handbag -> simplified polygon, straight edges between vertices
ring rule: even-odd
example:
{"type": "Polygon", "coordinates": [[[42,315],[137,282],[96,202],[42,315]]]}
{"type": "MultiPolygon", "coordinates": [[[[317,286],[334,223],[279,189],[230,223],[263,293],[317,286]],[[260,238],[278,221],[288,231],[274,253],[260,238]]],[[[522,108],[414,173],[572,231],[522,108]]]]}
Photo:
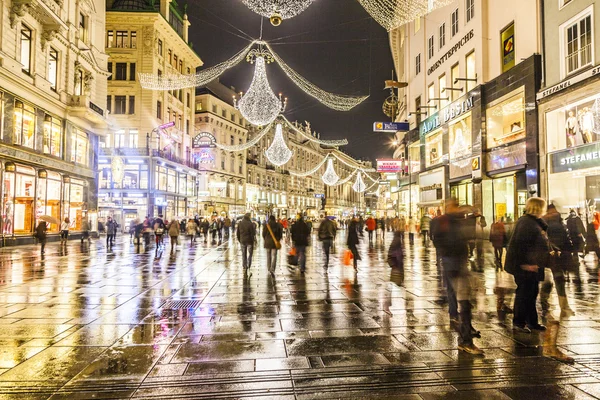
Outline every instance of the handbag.
{"type": "Polygon", "coordinates": [[[280,241],[278,241],[275,237],[271,228],[267,222],[267,225],[266,225],[271,236],[274,242],[275,246],[277,250],[281,249],[282,245],[281,245],[280,241]]]}
{"type": "Polygon", "coordinates": [[[353,255],[351,250],[348,249],[344,251],[343,260],[344,265],[349,266],[352,264],[353,255]]]}

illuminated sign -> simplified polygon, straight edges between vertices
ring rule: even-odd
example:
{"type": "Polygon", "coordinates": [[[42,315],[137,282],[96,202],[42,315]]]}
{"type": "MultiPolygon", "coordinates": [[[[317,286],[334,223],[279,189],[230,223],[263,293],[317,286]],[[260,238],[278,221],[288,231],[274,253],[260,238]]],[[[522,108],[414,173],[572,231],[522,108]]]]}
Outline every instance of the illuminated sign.
{"type": "Polygon", "coordinates": [[[592,144],[586,145],[550,154],[549,154],[552,173],[563,172],[596,167],[600,167],[600,143],[594,143],[592,144]]]}
{"type": "Polygon", "coordinates": [[[441,125],[449,122],[449,121],[458,117],[472,109],[474,105],[474,100],[473,96],[471,96],[463,101],[454,103],[428,118],[420,124],[420,134],[424,135],[436,129],[441,125]]]}
{"type": "Polygon", "coordinates": [[[199,148],[215,148],[216,146],[216,139],[211,133],[205,132],[201,132],[194,137],[192,142],[192,146],[194,149],[199,148]]]}
{"type": "Polygon", "coordinates": [[[387,132],[391,133],[402,132],[407,132],[410,130],[408,122],[374,122],[373,127],[373,132],[387,132]]]}
{"type": "Polygon", "coordinates": [[[397,173],[402,171],[403,164],[403,160],[399,159],[377,159],[377,173],[397,173]]]}
{"type": "Polygon", "coordinates": [[[215,155],[214,155],[212,150],[208,148],[202,148],[197,151],[194,152],[194,157],[198,163],[203,164],[209,164],[214,163],[215,159],[215,155]]]}

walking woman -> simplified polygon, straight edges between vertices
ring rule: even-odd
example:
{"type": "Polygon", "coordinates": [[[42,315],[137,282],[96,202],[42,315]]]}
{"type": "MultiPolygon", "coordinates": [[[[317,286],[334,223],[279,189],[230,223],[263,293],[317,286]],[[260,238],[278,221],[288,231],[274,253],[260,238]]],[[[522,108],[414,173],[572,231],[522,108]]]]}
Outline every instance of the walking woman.
{"type": "Polygon", "coordinates": [[[281,247],[281,241],[283,234],[283,227],[278,223],[273,215],[271,215],[265,227],[267,229],[263,229],[262,234],[264,241],[264,247],[267,251],[267,263],[268,271],[274,278],[275,273],[278,251],[281,247]]]}
{"type": "Polygon", "coordinates": [[[171,246],[171,254],[173,254],[178,243],[178,238],[180,234],[180,225],[178,221],[174,218],[170,223],[168,227],[168,234],[170,238],[171,246]]]}
{"type": "Polygon", "coordinates": [[[546,327],[538,323],[538,317],[536,307],[536,301],[539,290],[539,282],[544,279],[544,269],[548,264],[551,254],[551,250],[547,235],[548,225],[542,218],[546,210],[546,201],[540,198],[528,198],[525,213],[517,222],[508,247],[505,265],[505,270],[514,275],[517,286],[514,307],[513,331],[521,333],[529,333],[533,330],[545,331],[546,327]]]}
{"type": "Polygon", "coordinates": [[[362,235],[362,231],[359,230],[359,226],[360,226],[358,218],[354,216],[351,221],[348,227],[347,245],[349,250],[352,252],[353,258],[354,269],[357,270],[357,263],[361,258],[359,253],[357,247],[360,242],[359,235],[363,236],[362,235]]]}
{"type": "MultiPolygon", "coordinates": [[[[543,217],[548,225],[548,237],[553,250],[556,252],[554,256],[550,258],[549,266],[551,270],[558,297],[561,310],[561,317],[566,317],[576,315],[569,306],[568,301],[566,296],[564,271],[570,269],[574,261],[572,254],[574,247],[565,226],[562,221],[562,217],[553,204],[548,206],[547,214],[543,217]]],[[[552,281],[548,280],[544,280],[541,289],[540,301],[541,301],[543,316],[546,316],[549,312],[549,304],[548,300],[553,286],[552,281]]],[[[578,264],[579,259],[575,258],[578,264]]]]}
{"type": "Polygon", "coordinates": [[[60,231],[61,244],[66,244],[68,239],[69,230],[70,220],[67,216],[61,224],[61,233],[60,231]]]}

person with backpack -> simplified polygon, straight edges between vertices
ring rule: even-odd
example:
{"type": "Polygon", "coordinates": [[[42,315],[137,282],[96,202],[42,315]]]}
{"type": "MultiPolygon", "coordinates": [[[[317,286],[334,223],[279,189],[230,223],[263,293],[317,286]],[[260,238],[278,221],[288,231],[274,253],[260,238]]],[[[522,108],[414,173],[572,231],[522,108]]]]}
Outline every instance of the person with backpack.
{"type": "Polygon", "coordinates": [[[278,223],[273,215],[271,215],[265,227],[262,232],[262,236],[264,240],[264,247],[267,251],[267,263],[268,271],[274,278],[277,260],[278,251],[281,247],[281,241],[283,234],[283,227],[278,223]]]}
{"type": "Polygon", "coordinates": [[[254,244],[256,239],[256,228],[254,224],[249,217],[251,217],[250,213],[246,213],[243,218],[238,225],[237,234],[237,239],[241,245],[242,255],[242,263],[245,273],[251,268],[254,244]]]}
{"type": "Polygon", "coordinates": [[[310,231],[308,226],[303,219],[302,214],[298,213],[296,222],[291,226],[291,237],[297,252],[298,260],[298,265],[299,265],[301,274],[304,274],[306,269],[306,249],[309,244],[309,239],[310,231]]]}
{"type": "Polygon", "coordinates": [[[173,254],[178,243],[178,238],[180,234],[180,226],[179,222],[175,219],[173,219],[169,224],[167,229],[171,244],[171,254],[173,254]]]}
{"type": "Polygon", "coordinates": [[[321,221],[318,230],[318,240],[322,242],[322,245],[325,256],[325,263],[324,267],[327,272],[330,258],[330,252],[333,245],[337,230],[336,226],[334,222],[328,218],[325,212],[323,218],[321,221]]]}

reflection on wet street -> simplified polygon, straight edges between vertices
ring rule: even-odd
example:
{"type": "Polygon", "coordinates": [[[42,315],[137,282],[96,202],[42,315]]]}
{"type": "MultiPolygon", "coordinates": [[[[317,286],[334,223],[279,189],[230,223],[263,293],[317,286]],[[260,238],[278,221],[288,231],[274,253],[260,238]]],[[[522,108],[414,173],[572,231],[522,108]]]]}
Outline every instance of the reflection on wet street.
{"type": "MultiPolygon", "coordinates": [[[[581,283],[567,283],[567,292],[576,315],[568,319],[549,321],[546,333],[512,334],[511,314],[498,316],[497,277],[490,254],[484,272],[473,272],[477,288],[473,312],[475,328],[482,333],[476,344],[485,350],[485,358],[458,352],[456,332],[451,328],[443,288],[433,248],[418,244],[406,248],[405,271],[391,270],[385,261],[391,233],[371,247],[363,243],[358,271],[341,263],[345,232],[341,234],[328,272],[322,266],[322,252],[318,245],[309,249],[306,275],[287,265],[284,245],[274,278],[267,272],[265,254],[260,242],[249,275],[242,271],[239,246],[232,242],[216,247],[182,241],[175,255],[136,248],[125,238],[119,238],[113,249],[107,251],[102,240],[81,247],[77,241],[60,250],[58,245],[48,244],[44,258],[34,246],[0,249],[0,398],[39,399],[138,398],[239,398],[298,399],[333,398],[456,399],[588,399],[600,397],[600,316],[598,271],[581,266],[581,283]]],[[[512,306],[512,293],[505,291],[503,301],[512,306]]],[[[554,318],[560,315],[553,292],[554,318]]]]}

